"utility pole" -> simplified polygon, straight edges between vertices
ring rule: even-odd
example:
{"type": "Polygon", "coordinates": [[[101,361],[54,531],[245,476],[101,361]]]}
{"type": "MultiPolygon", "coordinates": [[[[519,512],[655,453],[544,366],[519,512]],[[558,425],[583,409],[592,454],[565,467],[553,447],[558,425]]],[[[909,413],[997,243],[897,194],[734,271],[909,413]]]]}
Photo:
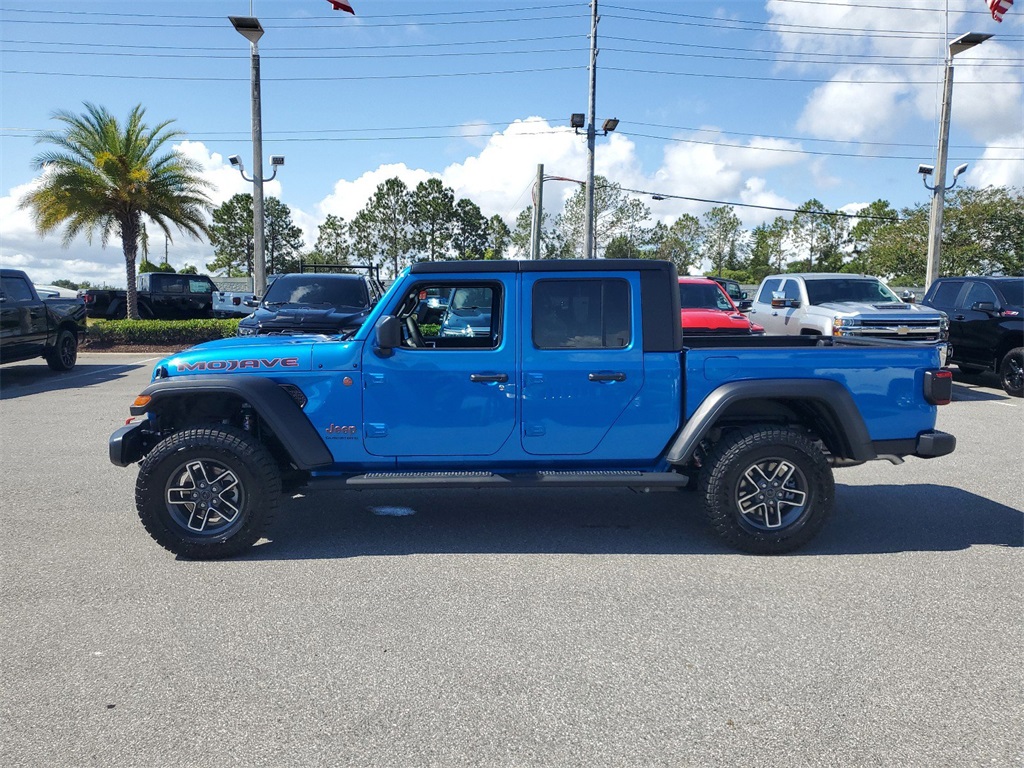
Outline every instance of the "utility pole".
{"type": "Polygon", "coordinates": [[[531,260],[537,260],[540,258],[540,249],[541,231],[543,219],[543,192],[544,170],[543,164],[538,164],[537,169],[537,178],[534,187],[534,197],[533,218],[531,236],[531,260]]]}
{"type": "Polygon", "coordinates": [[[589,92],[587,138],[588,165],[586,189],[585,224],[583,257],[587,259],[595,258],[594,186],[595,174],[595,147],[596,131],[595,127],[596,105],[596,80],[597,46],[598,8],[597,0],[591,0],[590,68],[589,75],[589,92]]]}

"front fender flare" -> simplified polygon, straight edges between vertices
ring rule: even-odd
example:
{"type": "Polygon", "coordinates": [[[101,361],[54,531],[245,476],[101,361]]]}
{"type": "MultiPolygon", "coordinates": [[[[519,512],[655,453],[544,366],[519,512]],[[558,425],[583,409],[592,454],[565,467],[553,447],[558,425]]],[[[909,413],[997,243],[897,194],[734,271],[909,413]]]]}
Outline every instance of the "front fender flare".
{"type": "Polygon", "coordinates": [[[131,412],[134,417],[159,408],[160,403],[177,397],[210,394],[234,394],[250,405],[279,439],[297,467],[307,470],[330,465],[334,460],[324,441],[295,400],[275,380],[251,375],[202,375],[204,376],[164,379],[151,384],[139,395],[151,397],[145,406],[132,406],[131,412]]]}

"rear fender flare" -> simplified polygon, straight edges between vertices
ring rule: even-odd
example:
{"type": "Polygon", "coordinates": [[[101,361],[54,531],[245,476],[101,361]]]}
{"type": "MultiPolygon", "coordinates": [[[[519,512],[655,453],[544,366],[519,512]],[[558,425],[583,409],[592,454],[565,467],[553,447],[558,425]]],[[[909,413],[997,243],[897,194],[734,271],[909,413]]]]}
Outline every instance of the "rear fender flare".
{"type": "Polygon", "coordinates": [[[670,464],[679,465],[687,464],[700,443],[733,405],[746,401],[767,401],[811,405],[832,424],[823,425],[833,436],[832,451],[841,457],[864,462],[878,457],[860,412],[850,392],[839,382],[819,379],[773,379],[765,380],[728,382],[710,393],[683,426],[669,446],[666,459],[670,464]]]}

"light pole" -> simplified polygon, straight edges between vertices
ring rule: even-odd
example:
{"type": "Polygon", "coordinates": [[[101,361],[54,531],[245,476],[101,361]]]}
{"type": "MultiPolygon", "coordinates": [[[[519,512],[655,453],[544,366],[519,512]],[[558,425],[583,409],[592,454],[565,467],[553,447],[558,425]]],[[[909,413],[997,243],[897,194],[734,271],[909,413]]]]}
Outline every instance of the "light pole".
{"type": "MultiPolygon", "coordinates": [[[[240,156],[232,154],[229,158],[229,163],[239,171],[243,179],[254,184],[254,189],[259,188],[259,208],[256,204],[257,196],[254,192],[254,259],[254,293],[258,296],[264,296],[266,287],[266,277],[264,225],[263,183],[274,179],[279,167],[285,165],[285,157],[281,155],[271,155],[270,160],[272,168],[272,175],[265,179],[255,173],[252,177],[247,176],[240,156]],[[262,286],[260,282],[260,275],[262,275],[262,286]]],[[[260,158],[260,167],[262,167],[262,158],[260,158]]]]}
{"type": "MultiPolygon", "coordinates": [[[[930,212],[928,249],[925,288],[927,290],[939,273],[945,191],[955,185],[957,175],[967,166],[959,166],[952,185],[946,187],[945,178],[948,150],[948,139],[951,115],[951,106],[953,75],[953,60],[954,56],[978,45],[993,36],[985,33],[967,33],[949,42],[945,65],[944,80],[934,186],[929,186],[925,178],[925,186],[933,192],[930,212]]],[[[930,166],[919,166],[919,171],[924,178],[928,175],[923,169],[930,166]]]]}
{"type": "MultiPolygon", "coordinates": [[[[599,18],[597,0],[591,0],[591,19],[588,118],[586,125],[586,131],[588,155],[588,166],[587,179],[583,254],[584,258],[596,258],[595,245],[594,187],[595,165],[595,140],[597,132],[595,126],[596,102],[596,67],[598,50],[597,45],[597,30],[599,18]]],[[[571,118],[571,124],[577,134],[584,125],[584,114],[575,112],[571,118]]],[[[618,120],[613,118],[605,121],[603,127],[603,135],[613,131],[618,124],[618,120]]]]}
{"type": "MultiPolygon", "coordinates": [[[[263,221],[264,214],[261,107],[260,86],[260,61],[258,49],[258,41],[265,31],[256,17],[240,17],[230,16],[229,20],[237,31],[250,42],[251,54],[251,124],[253,151],[253,182],[254,264],[254,293],[259,296],[264,296],[266,289],[265,249],[263,221]]],[[[240,161],[234,164],[241,168],[240,161]]]]}

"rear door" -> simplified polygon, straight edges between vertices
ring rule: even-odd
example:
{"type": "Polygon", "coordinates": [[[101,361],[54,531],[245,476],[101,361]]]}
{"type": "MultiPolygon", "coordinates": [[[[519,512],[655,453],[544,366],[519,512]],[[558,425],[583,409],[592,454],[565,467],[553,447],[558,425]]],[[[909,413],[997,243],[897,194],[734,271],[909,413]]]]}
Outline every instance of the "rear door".
{"type": "Polygon", "coordinates": [[[522,356],[522,448],[532,455],[582,455],[593,451],[632,402],[643,384],[643,357],[639,299],[639,276],[635,273],[622,273],[607,277],[595,276],[594,272],[523,272],[523,315],[521,320],[522,356]]]}

